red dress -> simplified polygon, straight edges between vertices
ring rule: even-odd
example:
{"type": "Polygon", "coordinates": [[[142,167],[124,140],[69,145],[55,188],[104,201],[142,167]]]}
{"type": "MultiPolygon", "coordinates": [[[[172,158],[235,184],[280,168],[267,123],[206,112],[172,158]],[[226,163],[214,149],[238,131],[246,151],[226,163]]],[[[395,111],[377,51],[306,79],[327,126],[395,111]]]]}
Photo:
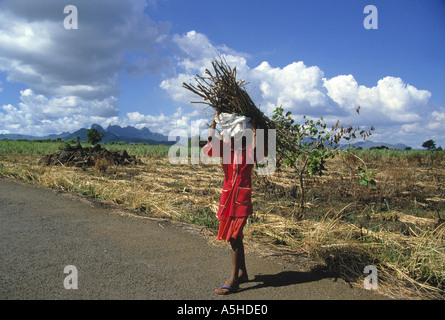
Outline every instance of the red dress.
{"type": "Polygon", "coordinates": [[[252,147],[243,147],[235,150],[228,145],[224,146],[223,141],[215,138],[206,144],[203,151],[206,155],[223,157],[223,162],[222,167],[225,173],[224,182],[217,215],[220,221],[218,236],[218,240],[224,240],[228,241],[232,238],[243,237],[242,230],[247,220],[247,217],[253,213],[253,208],[251,198],[252,191],[251,176],[254,156],[252,147]],[[223,154],[223,150],[230,150],[230,163],[226,163],[223,154]]]}

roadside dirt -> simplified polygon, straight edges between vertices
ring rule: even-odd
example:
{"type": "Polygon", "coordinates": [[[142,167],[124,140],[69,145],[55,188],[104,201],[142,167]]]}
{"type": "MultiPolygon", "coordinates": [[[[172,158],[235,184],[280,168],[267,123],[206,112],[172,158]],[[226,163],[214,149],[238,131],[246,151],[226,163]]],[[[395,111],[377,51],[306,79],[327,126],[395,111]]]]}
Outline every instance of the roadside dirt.
{"type": "Polygon", "coordinates": [[[377,300],[386,298],[375,292],[352,286],[341,279],[335,279],[311,270],[303,260],[299,263],[299,257],[286,258],[272,254],[258,254],[263,250],[252,243],[246,257],[250,281],[241,285],[242,291],[228,296],[217,296],[213,290],[220,286],[230,274],[230,248],[223,243],[213,244],[205,230],[192,226],[167,220],[140,217],[113,207],[93,202],[82,197],[4,179],[0,180],[0,300],[28,299],[85,300],[130,299],[193,300],[331,300],[377,300]],[[76,266],[78,273],[78,289],[66,289],[63,282],[69,274],[64,274],[64,268],[69,265],[76,266]]]}

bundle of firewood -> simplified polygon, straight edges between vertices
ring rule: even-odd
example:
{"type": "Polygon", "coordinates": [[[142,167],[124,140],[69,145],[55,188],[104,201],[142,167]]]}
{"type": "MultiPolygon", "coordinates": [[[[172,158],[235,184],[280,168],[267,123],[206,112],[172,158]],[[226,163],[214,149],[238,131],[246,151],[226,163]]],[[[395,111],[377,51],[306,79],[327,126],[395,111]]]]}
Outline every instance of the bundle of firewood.
{"type": "Polygon", "coordinates": [[[204,76],[196,75],[195,79],[196,83],[192,84],[183,83],[183,87],[189,90],[204,100],[191,103],[202,103],[208,105],[213,108],[219,113],[229,113],[243,115],[252,119],[252,121],[257,129],[271,129],[275,128],[274,124],[262,111],[258,109],[245,89],[246,82],[244,80],[238,81],[236,67],[232,69],[223,58],[212,60],[213,72],[206,68],[204,76]]]}

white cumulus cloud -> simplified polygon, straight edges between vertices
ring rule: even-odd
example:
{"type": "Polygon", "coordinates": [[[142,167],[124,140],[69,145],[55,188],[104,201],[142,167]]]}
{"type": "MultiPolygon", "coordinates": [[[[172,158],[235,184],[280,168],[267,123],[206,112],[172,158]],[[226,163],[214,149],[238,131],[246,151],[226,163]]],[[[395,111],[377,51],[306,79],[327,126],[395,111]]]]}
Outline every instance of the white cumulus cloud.
{"type": "Polygon", "coordinates": [[[58,133],[69,130],[77,130],[82,127],[86,127],[90,122],[104,122],[109,118],[118,115],[117,102],[114,97],[110,97],[100,100],[85,100],[76,96],[70,96],[50,98],[43,95],[34,93],[32,89],[28,89],[20,91],[20,101],[16,107],[10,104],[0,107],[0,125],[8,132],[16,132],[20,128],[20,133],[40,136],[53,133],[58,133]]]}
{"type": "Polygon", "coordinates": [[[159,54],[168,38],[169,23],[154,23],[144,11],[147,4],[145,0],[117,0],[113,1],[101,0],[90,1],[84,0],[71,1],[49,0],[23,0],[19,1],[3,0],[0,4],[0,70],[6,74],[8,81],[25,84],[29,89],[22,92],[20,98],[21,102],[12,110],[4,107],[0,119],[6,128],[14,129],[13,124],[3,122],[7,118],[17,125],[27,119],[20,131],[36,131],[45,132],[65,120],[67,125],[55,131],[65,130],[72,123],[90,123],[99,118],[115,117],[118,113],[117,100],[120,94],[118,75],[123,69],[130,73],[145,72],[159,72],[164,68],[169,68],[170,60],[159,54]],[[63,11],[67,4],[75,4],[78,11],[78,30],[66,30],[63,23],[66,16],[63,11]]]}
{"type": "MultiPolygon", "coordinates": [[[[177,74],[164,80],[160,85],[175,101],[190,105],[190,101],[201,101],[198,97],[182,87],[182,82],[193,83],[196,74],[203,75],[207,67],[212,71],[211,62],[218,54],[223,54],[229,65],[238,67],[238,79],[246,79],[249,83],[247,89],[253,100],[265,113],[270,115],[276,107],[282,106],[298,117],[304,115],[315,117],[324,116],[326,120],[334,122],[338,119],[343,122],[369,128],[373,126],[377,128],[373,137],[389,140],[397,139],[406,142],[405,135],[416,130],[417,135],[430,133],[434,130],[439,130],[439,124],[443,119],[444,113],[436,111],[432,112],[431,93],[427,90],[419,89],[398,77],[388,76],[378,80],[374,86],[359,85],[353,75],[340,75],[330,78],[325,77],[323,70],[316,66],[306,66],[303,61],[292,62],[282,68],[272,66],[267,60],[252,68],[247,65],[247,56],[225,47],[214,45],[206,36],[195,31],[191,31],[185,34],[174,36],[174,41],[180,52],[177,57],[177,74]],[[426,127],[421,125],[421,121],[427,121],[426,127]],[[355,110],[360,106],[359,117],[355,110]]],[[[203,105],[193,104],[196,110],[203,109],[203,105]]]]}
{"type": "Polygon", "coordinates": [[[427,106],[432,93],[425,90],[419,90],[413,86],[405,84],[402,79],[394,77],[386,77],[378,81],[376,86],[370,88],[358,84],[352,75],[341,75],[333,78],[324,80],[324,85],[328,90],[327,94],[338,104],[339,108],[347,110],[351,112],[359,106],[362,114],[366,119],[366,122],[377,121],[381,124],[403,123],[417,121],[421,118],[419,111],[427,106]]]}

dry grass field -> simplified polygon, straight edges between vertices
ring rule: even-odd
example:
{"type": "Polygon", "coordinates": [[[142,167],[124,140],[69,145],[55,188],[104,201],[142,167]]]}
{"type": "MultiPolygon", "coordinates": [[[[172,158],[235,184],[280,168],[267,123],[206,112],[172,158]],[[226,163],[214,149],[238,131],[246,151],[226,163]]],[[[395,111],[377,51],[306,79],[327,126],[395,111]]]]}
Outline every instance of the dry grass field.
{"type": "MultiPolygon", "coordinates": [[[[246,249],[265,254],[281,255],[285,258],[299,257],[298,261],[306,261],[311,267],[323,270],[354,285],[363,287],[365,265],[373,265],[378,268],[378,291],[396,299],[444,299],[445,284],[445,153],[422,151],[358,150],[359,155],[366,163],[377,183],[375,188],[359,185],[359,161],[353,156],[339,156],[327,162],[327,175],[306,179],[306,197],[304,218],[298,220],[292,217],[298,192],[295,173],[283,167],[269,177],[253,175],[254,190],[253,197],[254,213],[245,229],[246,249]]],[[[173,165],[167,160],[168,147],[106,145],[105,148],[121,148],[136,156],[143,163],[126,166],[117,166],[98,160],[95,167],[46,166],[39,163],[43,155],[57,150],[58,143],[41,143],[0,141],[0,176],[16,179],[59,190],[77,193],[131,210],[137,214],[172,219],[193,224],[211,234],[215,232],[218,224],[216,214],[224,174],[219,165],[173,165]]]]}

